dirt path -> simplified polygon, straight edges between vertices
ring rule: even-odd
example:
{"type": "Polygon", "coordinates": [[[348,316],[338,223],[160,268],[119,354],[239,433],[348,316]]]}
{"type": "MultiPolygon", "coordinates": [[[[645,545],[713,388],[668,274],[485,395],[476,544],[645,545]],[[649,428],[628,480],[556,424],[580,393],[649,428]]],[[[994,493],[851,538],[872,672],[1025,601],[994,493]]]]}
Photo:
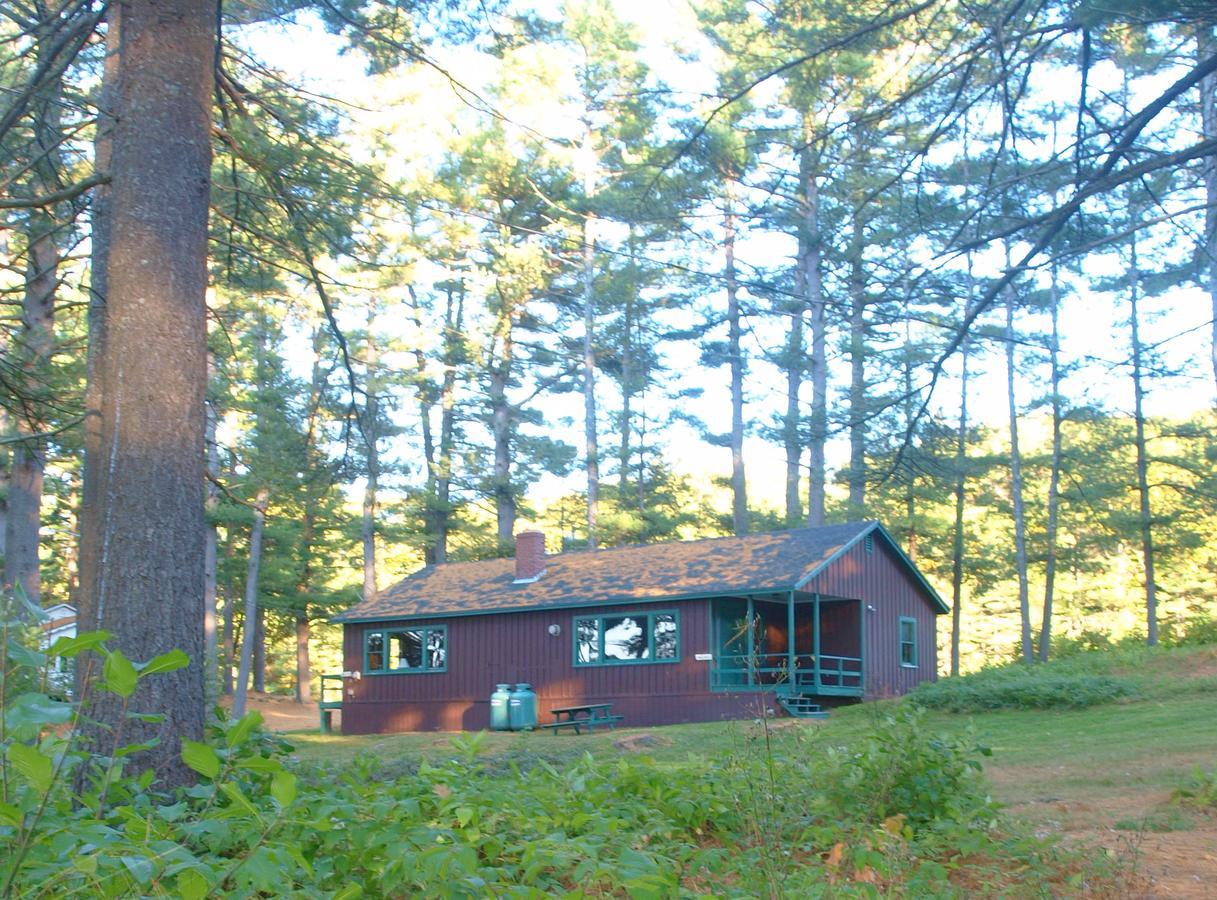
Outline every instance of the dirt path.
{"type": "MultiPolygon", "coordinates": [[[[1027,771],[1010,771],[994,765],[987,773],[1012,813],[1039,826],[1043,833],[1062,833],[1069,842],[1108,852],[1121,862],[1132,876],[1115,896],[1151,900],[1211,900],[1217,896],[1217,816],[1206,816],[1171,805],[1170,792],[1129,785],[1113,785],[1100,793],[1091,788],[1065,791],[1076,796],[1036,796],[1013,799],[1031,783],[1027,771]]],[[[1048,777],[1039,783],[1054,784],[1048,777]]]]}
{"type": "MultiPolygon", "coordinates": [[[[319,711],[316,703],[300,704],[288,697],[250,692],[247,697],[247,711],[257,710],[262,714],[265,725],[269,730],[279,732],[315,729],[319,728],[319,711]]],[[[220,702],[227,708],[231,707],[231,698],[225,698],[220,702]]]]}

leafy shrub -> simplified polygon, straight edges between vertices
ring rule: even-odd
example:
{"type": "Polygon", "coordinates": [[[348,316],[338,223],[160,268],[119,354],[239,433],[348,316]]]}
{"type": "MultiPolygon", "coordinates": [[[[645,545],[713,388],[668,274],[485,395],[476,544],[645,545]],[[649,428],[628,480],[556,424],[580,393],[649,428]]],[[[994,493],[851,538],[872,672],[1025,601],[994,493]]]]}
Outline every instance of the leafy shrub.
{"type": "Polygon", "coordinates": [[[1108,675],[1078,674],[1015,664],[920,685],[908,695],[909,701],[915,705],[957,713],[1001,709],[1081,708],[1133,696],[1137,693],[1136,684],[1131,680],[1108,675]]]}
{"type": "MultiPolygon", "coordinates": [[[[256,712],[234,722],[218,718],[204,742],[184,742],[181,755],[200,780],[171,794],[157,789],[150,772],[127,771],[128,746],[105,758],[80,751],[71,728],[88,710],[27,690],[4,700],[0,816],[0,894],[27,896],[300,896],[350,899],[358,896],[535,897],[562,894],[647,897],[705,894],[724,896],[873,896],[878,885],[920,896],[955,894],[950,875],[963,856],[1017,861],[1002,876],[1002,885],[1050,880],[1054,865],[1042,842],[1005,836],[977,773],[986,750],[968,740],[929,734],[918,711],[906,708],[876,720],[871,731],[850,748],[823,747],[800,729],[719,759],[693,758],[663,767],[643,756],[565,761],[483,755],[484,734],[455,737],[450,760],[396,769],[369,755],[341,767],[306,767],[291,757],[291,744],[261,732],[256,712]]],[[[59,642],[45,655],[6,645],[5,671],[16,676],[56,658],[96,652],[104,659],[105,690],[128,697],[140,679],[186,663],[176,650],[141,667],[106,647],[105,633],[59,642]]]]}
{"type": "Polygon", "coordinates": [[[1181,785],[1172,792],[1172,801],[1184,805],[1206,810],[1217,811],[1217,770],[1206,773],[1197,768],[1181,785]]]}
{"type": "Polygon", "coordinates": [[[1198,612],[1188,618],[1180,625],[1166,629],[1163,639],[1163,643],[1168,646],[1193,646],[1217,644],[1217,617],[1203,612],[1198,612]]]}

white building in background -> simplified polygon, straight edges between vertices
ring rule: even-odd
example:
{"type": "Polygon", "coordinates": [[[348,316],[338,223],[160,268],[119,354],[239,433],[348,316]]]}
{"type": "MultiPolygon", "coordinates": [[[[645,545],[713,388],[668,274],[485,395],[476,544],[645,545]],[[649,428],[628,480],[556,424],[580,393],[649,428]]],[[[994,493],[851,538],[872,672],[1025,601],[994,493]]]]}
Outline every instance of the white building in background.
{"type": "MultiPolygon", "coordinates": [[[[58,603],[44,610],[47,619],[42,622],[43,635],[41,642],[41,649],[46,650],[60,637],[75,637],[77,633],[77,609],[68,603],[58,603]]],[[[56,657],[48,674],[51,686],[66,690],[71,690],[74,675],[72,668],[72,661],[56,657]]]]}

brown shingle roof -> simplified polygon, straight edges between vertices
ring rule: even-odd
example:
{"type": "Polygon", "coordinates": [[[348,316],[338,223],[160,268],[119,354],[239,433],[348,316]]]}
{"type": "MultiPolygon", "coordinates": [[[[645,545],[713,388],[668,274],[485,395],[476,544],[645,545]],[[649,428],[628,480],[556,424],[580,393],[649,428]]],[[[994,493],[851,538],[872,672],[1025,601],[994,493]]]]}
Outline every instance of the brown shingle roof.
{"type": "Polygon", "coordinates": [[[620,602],[659,601],[691,596],[792,590],[852,543],[873,530],[892,540],[877,522],[863,522],[743,536],[572,552],[546,557],[546,572],[535,582],[514,585],[514,559],[445,564],[424,568],[347,611],[339,619],[349,621],[499,611],[620,602]]]}

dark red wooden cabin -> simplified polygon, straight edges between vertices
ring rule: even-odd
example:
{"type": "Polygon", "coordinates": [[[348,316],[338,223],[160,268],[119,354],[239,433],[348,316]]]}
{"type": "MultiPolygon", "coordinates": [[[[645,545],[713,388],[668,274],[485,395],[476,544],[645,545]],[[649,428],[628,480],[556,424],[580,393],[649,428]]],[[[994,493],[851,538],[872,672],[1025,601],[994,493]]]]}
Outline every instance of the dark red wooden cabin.
{"type": "Polygon", "coordinates": [[[936,676],[936,617],[949,609],[879,522],[864,522],[717,539],[570,552],[546,557],[540,531],[517,535],[517,558],[428,566],[345,613],[341,729],[348,734],[434,730],[477,730],[489,726],[489,698],[497,683],[529,682],[538,695],[542,723],[550,708],[610,701],[628,725],[653,725],[756,716],[763,708],[784,708],[793,715],[823,705],[896,695],[936,676]]]}

